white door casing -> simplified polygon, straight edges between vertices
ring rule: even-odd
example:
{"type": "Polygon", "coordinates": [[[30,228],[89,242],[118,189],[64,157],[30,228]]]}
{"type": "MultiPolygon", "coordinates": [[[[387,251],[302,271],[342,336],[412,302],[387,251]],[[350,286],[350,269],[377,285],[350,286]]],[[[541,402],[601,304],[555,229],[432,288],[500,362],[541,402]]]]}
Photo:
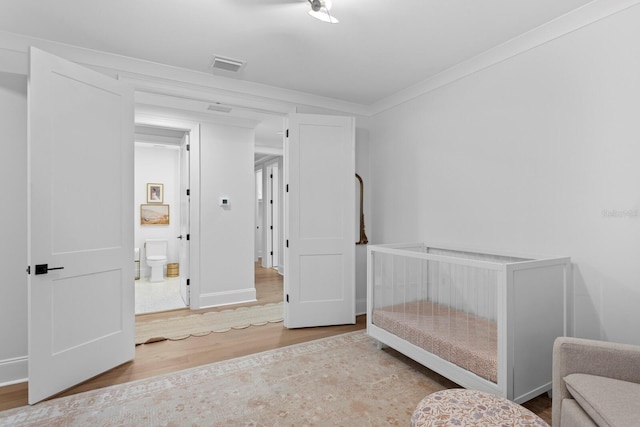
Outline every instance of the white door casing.
{"type": "Polygon", "coordinates": [[[193,311],[201,307],[200,296],[200,254],[199,250],[200,244],[199,230],[200,218],[200,183],[198,178],[200,174],[200,123],[188,120],[177,119],[165,116],[151,115],[147,113],[138,113],[135,118],[135,124],[140,125],[152,126],[183,131],[188,134],[189,146],[189,163],[188,167],[189,177],[194,176],[193,180],[189,179],[190,189],[188,219],[188,227],[190,235],[188,257],[186,261],[180,260],[180,271],[187,267],[189,283],[189,306],[193,311]]]}
{"type": "Polygon", "coordinates": [[[264,172],[263,177],[264,182],[263,205],[264,209],[263,222],[264,233],[263,248],[264,246],[263,253],[264,253],[262,265],[265,268],[269,268],[273,267],[273,221],[274,199],[272,184],[272,166],[266,163],[263,167],[264,172]]]}
{"type": "Polygon", "coordinates": [[[189,221],[190,215],[190,195],[187,194],[190,188],[190,173],[189,169],[190,161],[190,136],[187,132],[182,140],[180,150],[180,232],[179,255],[179,268],[180,294],[186,306],[190,305],[189,263],[190,239],[189,221]]]}
{"type": "Polygon", "coordinates": [[[284,280],[285,302],[284,319],[285,327],[292,328],[355,323],[355,245],[353,240],[355,224],[353,220],[355,193],[353,182],[355,174],[355,121],[353,117],[293,114],[288,117],[288,137],[285,141],[285,182],[288,189],[285,194],[285,239],[289,242],[285,247],[285,262],[287,269],[284,280]]]}
{"type": "Polygon", "coordinates": [[[264,250],[263,245],[263,190],[263,184],[264,180],[262,179],[263,173],[263,169],[261,168],[255,171],[255,186],[254,184],[255,192],[255,226],[254,257],[256,262],[261,261],[261,265],[264,267],[265,261],[263,254],[264,250]]]}
{"type": "Polygon", "coordinates": [[[280,265],[280,252],[279,248],[280,242],[279,238],[280,230],[279,223],[280,219],[280,202],[281,194],[279,182],[279,169],[277,163],[271,166],[271,187],[273,204],[272,202],[272,215],[271,222],[272,226],[271,233],[272,238],[271,245],[273,254],[271,258],[272,260],[272,267],[276,267],[280,265]]]}
{"type": "Polygon", "coordinates": [[[28,95],[28,116],[29,124],[28,155],[29,197],[28,260],[30,269],[28,313],[29,317],[29,403],[32,404],[132,359],[135,352],[134,336],[133,163],[134,154],[133,133],[133,90],[121,82],[31,47],[28,95]],[[46,264],[50,268],[64,268],[39,274],[36,266],[46,264]]]}

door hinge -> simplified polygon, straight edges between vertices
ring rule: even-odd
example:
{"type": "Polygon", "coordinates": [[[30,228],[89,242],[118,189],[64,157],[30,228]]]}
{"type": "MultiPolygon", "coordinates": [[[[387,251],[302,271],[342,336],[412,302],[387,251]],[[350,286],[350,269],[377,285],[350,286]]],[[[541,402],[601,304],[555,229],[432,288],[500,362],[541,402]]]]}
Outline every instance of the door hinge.
{"type": "Polygon", "coordinates": [[[186,240],[188,240],[189,242],[190,238],[190,234],[187,234],[186,236],[186,240]]]}
{"type": "Polygon", "coordinates": [[[270,174],[270,178],[272,179],[273,178],[273,174],[270,174]]]}
{"type": "Polygon", "coordinates": [[[273,251],[272,252],[271,250],[270,255],[273,256],[273,251]]]}
{"type": "Polygon", "coordinates": [[[273,230],[273,226],[270,226],[270,229],[273,230]]]}
{"type": "Polygon", "coordinates": [[[289,303],[289,294],[286,294],[286,302],[289,303]]]}
{"type": "Polygon", "coordinates": [[[186,286],[190,286],[190,279],[187,279],[186,282],[186,286]]]}
{"type": "Polygon", "coordinates": [[[286,191],[288,194],[289,190],[289,186],[290,185],[286,184],[286,191]]]}
{"type": "Polygon", "coordinates": [[[190,151],[190,144],[187,144],[186,147],[186,151],[190,151]]]}
{"type": "Polygon", "coordinates": [[[27,274],[31,274],[31,268],[29,265],[26,270],[27,274]]]}
{"type": "Polygon", "coordinates": [[[286,242],[286,246],[288,249],[289,245],[289,241],[287,238],[286,242]]]}
{"type": "Polygon", "coordinates": [[[289,129],[287,129],[286,132],[286,136],[288,139],[289,135],[289,129]]]}
{"type": "Polygon", "coordinates": [[[186,195],[189,196],[190,196],[190,189],[186,189],[186,195]]]}
{"type": "Polygon", "coordinates": [[[270,200],[270,204],[273,204],[273,200],[270,200]]]}

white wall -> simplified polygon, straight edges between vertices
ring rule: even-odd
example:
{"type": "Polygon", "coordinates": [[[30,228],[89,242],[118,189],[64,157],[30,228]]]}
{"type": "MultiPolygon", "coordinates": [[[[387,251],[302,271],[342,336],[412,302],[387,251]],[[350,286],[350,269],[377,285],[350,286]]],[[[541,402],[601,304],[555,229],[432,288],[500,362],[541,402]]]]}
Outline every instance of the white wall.
{"type": "Polygon", "coordinates": [[[135,202],[135,247],[140,248],[141,268],[141,277],[149,276],[150,272],[145,262],[144,243],[146,239],[164,239],[168,241],[168,263],[179,263],[179,241],[176,237],[180,235],[180,152],[177,146],[165,148],[156,147],[150,144],[136,144],[135,151],[135,182],[134,186],[135,202]],[[140,225],[140,205],[147,203],[146,195],[147,183],[160,183],[164,185],[164,197],[163,204],[169,205],[170,225],[140,225]]]}
{"type": "Polygon", "coordinates": [[[474,248],[570,256],[575,264],[573,299],[576,336],[640,344],[640,336],[632,325],[640,325],[640,166],[640,57],[636,43],[640,38],[640,7],[635,6],[465,77],[375,116],[371,121],[372,213],[374,242],[432,241],[474,248]],[[618,216],[605,215],[616,210],[618,216]]]}
{"type": "Polygon", "coordinates": [[[27,266],[27,173],[26,169],[27,159],[27,80],[26,76],[0,72],[0,180],[2,184],[2,200],[0,214],[0,296],[0,384],[26,378],[27,374],[27,276],[25,270],[27,266]]]}
{"type": "Polygon", "coordinates": [[[243,301],[255,300],[254,265],[255,184],[254,163],[254,133],[252,129],[204,123],[201,125],[200,166],[201,174],[200,214],[201,264],[200,279],[201,307],[235,303],[243,301]],[[219,197],[228,197],[231,204],[227,207],[219,206],[219,197]]]}
{"type": "MultiPolygon", "coordinates": [[[[370,164],[369,132],[363,127],[363,121],[366,125],[367,120],[356,120],[356,173],[362,178],[364,190],[363,208],[366,236],[371,242],[371,192],[372,186],[370,164]]],[[[367,303],[367,245],[356,245],[356,252],[355,250],[356,262],[355,270],[356,276],[356,314],[362,314],[366,313],[367,303]]],[[[354,182],[356,186],[356,206],[354,215],[356,222],[356,234],[354,242],[360,241],[360,184],[354,176],[354,182]]]]}

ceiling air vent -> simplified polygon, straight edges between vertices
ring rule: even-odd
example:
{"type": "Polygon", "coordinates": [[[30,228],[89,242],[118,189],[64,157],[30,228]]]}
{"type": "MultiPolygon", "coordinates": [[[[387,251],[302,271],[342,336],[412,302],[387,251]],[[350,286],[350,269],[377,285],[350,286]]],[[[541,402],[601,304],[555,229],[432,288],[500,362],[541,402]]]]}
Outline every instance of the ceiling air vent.
{"type": "Polygon", "coordinates": [[[239,71],[245,64],[245,61],[224,57],[215,55],[212,60],[211,64],[211,68],[215,69],[228,71],[235,72],[239,71]]]}
{"type": "Polygon", "coordinates": [[[220,104],[221,103],[216,103],[214,104],[210,104],[207,108],[208,110],[213,111],[228,113],[232,111],[232,108],[228,106],[220,104]]]}

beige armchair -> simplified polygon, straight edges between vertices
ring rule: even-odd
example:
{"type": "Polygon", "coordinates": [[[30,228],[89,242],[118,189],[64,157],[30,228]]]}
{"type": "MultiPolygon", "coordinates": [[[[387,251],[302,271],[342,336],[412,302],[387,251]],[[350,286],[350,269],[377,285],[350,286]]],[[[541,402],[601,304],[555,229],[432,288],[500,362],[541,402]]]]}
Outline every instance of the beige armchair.
{"type": "Polygon", "coordinates": [[[566,337],[560,337],[554,342],[553,359],[552,427],[588,426],[640,426],[640,346],[622,344],[566,337]]]}

